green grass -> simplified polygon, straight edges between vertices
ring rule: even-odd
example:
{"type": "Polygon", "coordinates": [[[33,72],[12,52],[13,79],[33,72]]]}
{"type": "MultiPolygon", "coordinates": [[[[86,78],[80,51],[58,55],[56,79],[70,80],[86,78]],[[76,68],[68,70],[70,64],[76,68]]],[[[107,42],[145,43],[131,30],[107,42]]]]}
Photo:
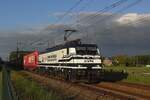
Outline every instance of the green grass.
{"type": "Polygon", "coordinates": [[[149,74],[146,75],[145,73],[150,73],[150,68],[146,67],[132,67],[118,66],[113,66],[111,67],[105,67],[105,69],[111,69],[115,71],[119,71],[123,70],[128,72],[129,74],[127,78],[127,79],[122,80],[122,81],[127,82],[136,83],[141,84],[150,85],[150,74],[148,75],[149,74]]]}
{"type": "Polygon", "coordinates": [[[36,82],[29,80],[18,74],[14,73],[12,75],[13,82],[15,86],[15,90],[16,88],[18,95],[19,93],[19,97],[21,97],[21,100],[62,100],[62,99],[58,94],[53,91],[49,91],[45,89],[41,86],[36,83],[36,82]]]}
{"type": "Polygon", "coordinates": [[[2,96],[2,74],[0,70],[0,100],[1,100],[2,96]]]}

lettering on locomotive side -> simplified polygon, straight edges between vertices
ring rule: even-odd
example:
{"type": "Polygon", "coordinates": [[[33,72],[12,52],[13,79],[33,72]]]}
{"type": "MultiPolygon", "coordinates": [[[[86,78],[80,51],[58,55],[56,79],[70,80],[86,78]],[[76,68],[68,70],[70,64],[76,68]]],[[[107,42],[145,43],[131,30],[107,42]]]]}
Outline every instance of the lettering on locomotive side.
{"type": "Polygon", "coordinates": [[[56,57],[57,59],[57,55],[49,55],[51,56],[47,56],[47,61],[51,61],[49,62],[53,61],[57,61],[56,57]]]}
{"type": "Polygon", "coordinates": [[[52,61],[58,61],[55,59],[50,59],[46,60],[51,62],[52,61]]]}
{"type": "Polygon", "coordinates": [[[46,58],[56,58],[58,56],[56,55],[51,55],[46,58]]]}
{"type": "Polygon", "coordinates": [[[84,62],[94,62],[94,60],[92,59],[85,59],[84,62]]]}

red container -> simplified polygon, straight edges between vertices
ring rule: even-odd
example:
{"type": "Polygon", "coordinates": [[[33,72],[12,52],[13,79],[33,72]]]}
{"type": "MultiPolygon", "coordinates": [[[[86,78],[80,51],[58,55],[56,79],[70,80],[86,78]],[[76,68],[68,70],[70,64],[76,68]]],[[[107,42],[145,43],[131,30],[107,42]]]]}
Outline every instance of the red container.
{"type": "Polygon", "coordinates": [[[34,51],[33,53],[28,54],[23,57],[24,63],[23,62],[24,66],[24,69],[33,70],[37,68],[38,62],[38,51],[34,51]]]}

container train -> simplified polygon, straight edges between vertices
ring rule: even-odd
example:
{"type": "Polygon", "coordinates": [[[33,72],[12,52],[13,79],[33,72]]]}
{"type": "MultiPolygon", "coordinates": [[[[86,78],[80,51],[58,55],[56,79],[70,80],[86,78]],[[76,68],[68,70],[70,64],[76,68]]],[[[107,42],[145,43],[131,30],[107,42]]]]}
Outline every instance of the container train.
{"type": "Polygon", "coordinates": [[[100,52],[96,44],[86,44],[82,43],[80,39],[75,40],[66,42],[63,44],[57,45],[53,47],[47,49],[43,52],[34,51],[34,52],[28,54],[23,57],[24,61],[23,63],[24,67],[24,69],[35,71],[38,73],[43,74],[51,75],[67,80],[73,81],[94,82],[99,81],[101,77],[102,71],[102,61],[101,57],[100,52]]]}
{"type": "Polygon", "coordinates": [[[32,51],[21,51],[17,50],[19,51],[13,51],[9,53],[9,62],[8,62],[10,66],[11,64],[11,68],[19,70],[24,68],[22,67],[23,65],[23,59],[24,55],[26,55],[30,53],[32,53],[32,51]]]}

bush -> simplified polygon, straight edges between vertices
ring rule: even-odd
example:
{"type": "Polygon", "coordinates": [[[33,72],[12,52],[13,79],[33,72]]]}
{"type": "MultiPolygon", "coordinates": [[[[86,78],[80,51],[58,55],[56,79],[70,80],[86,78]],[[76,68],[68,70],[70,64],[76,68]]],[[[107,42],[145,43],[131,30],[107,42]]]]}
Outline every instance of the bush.
{"type": "Polygon", "coordinates": [[[39,85],[35,82],[31,80],[29,80],[18,74],[13,74],[13,82],[15,87],[15,91],[16,90],[18,95],[20,96],[18,97],[22,99],[20,100],[61,100],[63,99],[59,97],[56,93],[52,91],[48,91],[43,88],[43,87],[39,85]]]}

